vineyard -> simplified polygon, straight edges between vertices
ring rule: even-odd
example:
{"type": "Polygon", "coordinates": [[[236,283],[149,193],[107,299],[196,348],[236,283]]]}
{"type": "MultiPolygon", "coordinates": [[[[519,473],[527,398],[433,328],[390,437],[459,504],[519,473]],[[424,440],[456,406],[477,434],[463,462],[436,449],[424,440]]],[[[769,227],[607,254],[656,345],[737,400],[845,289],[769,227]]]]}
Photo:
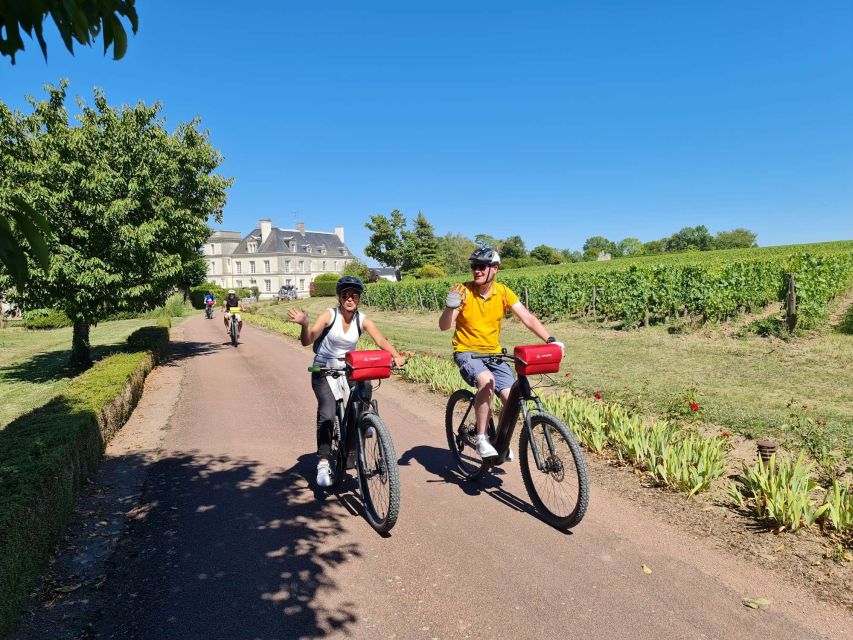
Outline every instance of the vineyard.
{"type": "MultiPolygon", "coordinates": [[[[798,326],[807,329],[817,327],[827,318],[827,303],[853,285],[853,241],[688,253],[501,271],[500,280],[516,292],[533,312],[543,318],[550,319],[590,315],[596,319],[622,321],[628,327],[657,322],[680,316],[690,316],[713,321],[725,320],[739,313],[759,310],[772,302],[784,302],[789,294],[788,275],[794,275],[798,326]]],[[[458,276],[440,279],[369,284],[363,302],[372,307],[385,310],[419,309],[437,311],[441,309],[448,288],[465,277],[458,276]]]]}

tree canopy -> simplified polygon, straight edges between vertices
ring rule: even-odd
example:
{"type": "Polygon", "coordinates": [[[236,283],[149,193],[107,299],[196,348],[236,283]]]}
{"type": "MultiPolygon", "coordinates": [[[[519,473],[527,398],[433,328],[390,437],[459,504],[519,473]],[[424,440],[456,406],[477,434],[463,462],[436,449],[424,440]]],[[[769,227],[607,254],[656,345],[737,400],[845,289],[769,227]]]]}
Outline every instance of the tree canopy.
{"type": "MultiPolygon", "coordinates": [[[[46,218],[53,235],[47,242],[54,257],[47,270],[30,259],[26,292],[14,292],[12,297],[30,307],[52,307],[64,311],[73,322],[72,362],[80,367],[89,363],[88,327],[119,311],[144,311],[161,304],[175,287],[197,283],[206,271],[199,250],[209,233],[208,220],[220,221],[230,180],[214,173],[223,160],[195,121],[181,124],[170,134],[165,128],[160,104],[111,107],[102,91],[94,90],[94,107],[83,104],[78,125],[72,126],[65,106],[67,82],[47,89],[47,100],[30,102],[33,113],[14,112],[0,102],[0,111],[0,206],[21,197],[46,218]]],[[[12,283],[3,281],[0,276],[0,291],[12,283]]]]}
{"type": "Polygon", "coordinates": [[[112,46],[114,59],[119,60],[125,55],[127,47],[127,34],[121,20],[122,16],[129,21],[134,35],[138,29],[138,18],[135,8],[135,0],[27,0],[23,1],[0,2],[0,55],[9,56],[14,65],[16,52],[25,50],[21,31],[38,41],[43,55],[47,60],[47,46],[43,33],[43,24],[47,17],[51,17],[67,50],[73,54],[74,40],[82,45],[91,45],[100,33],[103,37],[104,53],[112,46]]]}

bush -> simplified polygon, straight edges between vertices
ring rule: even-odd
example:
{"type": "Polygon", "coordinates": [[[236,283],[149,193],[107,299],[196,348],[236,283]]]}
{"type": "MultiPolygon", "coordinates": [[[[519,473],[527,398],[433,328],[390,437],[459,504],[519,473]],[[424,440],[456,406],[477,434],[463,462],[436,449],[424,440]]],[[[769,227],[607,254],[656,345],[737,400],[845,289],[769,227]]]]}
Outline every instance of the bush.
{"type": "Polygon", "coordinates": [[[168,350],[169,338],[169,318],[162,318],[157,326],[150,326],[142,327],[133,332],[127,339],[128,345],[132,351],[151,351],[157,360],[165,356],[168,350]],[[160,324],[163,320],[167,324],[160,324]]]}
{"type": "MultiPolygon", "coordinates": [[[[217,305],[221,305],[222,301],[227,295],[228,289],[223,288],[210,283],[191,288],[188,294],[190,302],[194,309],[204,309],[204,297],[209,292],[215,296],[217,305]]],[[[243,287],[234,289],[240,298],[249,298],[252,294],[252,288],[243,287]]]]}
{"type": "Polygon", "coordinates": [[[0,431],[0,636],[6,637],[16,625],[19,613],[33,584],[38,580],[73,511],[75,500],[86,478],[97,469],[105,444],[126,420],[141,395],[145,377],[154,365],[154,358],[147,352],[117,354],[103,360],[70,382],[62,394],[45,405],[17,418],[0,431]]]}
{"type": "Polygon", "coordinates": [[[72,326],[72,322],[64,312],[56,309],[34,309],[24,312],[23,317],[23,325],[29,329],[54,329],[72,326]]]}
{"type": "Polygon", "coordinates": [[[441,278],[446,277],[446,273],[440,268],[430,264],[428,264],[416,270],[415,275],[419,279],[441,278]]]}
{"type": "Polygon", "coordinates": [[[325,273],[317,276],[311,284],[310,291],[311,297],[321,297],[336,296],[336,284],[340,276],[333,273],[325,273]]]}

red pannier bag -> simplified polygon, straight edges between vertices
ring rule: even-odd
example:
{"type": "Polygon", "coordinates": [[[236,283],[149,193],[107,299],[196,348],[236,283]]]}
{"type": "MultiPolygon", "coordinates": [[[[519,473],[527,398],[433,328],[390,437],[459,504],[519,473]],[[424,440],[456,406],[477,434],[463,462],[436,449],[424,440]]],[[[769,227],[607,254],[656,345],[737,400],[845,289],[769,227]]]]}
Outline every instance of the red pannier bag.
{"type": "Polygon", "coordinates": [[[562,354],[562,350],[558,345],[550,344],[540,344],[534,345],[516,346],[514,350],[514,356],[525,362],[516,361],[515,367],[516,371],[519,375],[528,375],[552,373],[556,373],[559,371],[562,354]]]}
{"type": "Polygon", "coordinates": [[[389,378],[391,374],[391,353],[383,350],[364,350],[362,351],[350,351],[345,354],[345,362],[348,368],[348,379],[352,382],[389,378]]]}

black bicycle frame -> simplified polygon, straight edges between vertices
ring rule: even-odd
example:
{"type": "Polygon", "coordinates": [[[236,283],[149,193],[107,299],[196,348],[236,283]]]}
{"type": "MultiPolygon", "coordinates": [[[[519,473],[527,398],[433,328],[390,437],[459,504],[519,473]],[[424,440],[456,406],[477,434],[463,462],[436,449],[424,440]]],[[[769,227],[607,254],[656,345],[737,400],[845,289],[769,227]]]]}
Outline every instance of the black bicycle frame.
{"type": "MultiPolygon", "coordinates": [[[[541,471],[544,469],[544,464],[537,444],[533,435],[529,418],[531,410],[526,403],[533,402],[537,411],[542,412],[541,400],[533,394],[527,376],[519,375],[517,380],[512,386],[507,400],[503,405],[499,422],[496,428],[496,448],[499,454],[496,464],[501,464],[505,461],[518,419],[521,413],[524,426],[528,431],[528,439],[537,469],[541,471]]],[[[550,432],[546,429],[545,435],[549,448],[553,450],[553,443],[550,432]]]]}
{"type": "Polygon", "coordinates": [[[372,398],[372,387],[364,382],[357,382],[350,389],[350,393],[346,407],[341,412],[342,402],[338,402],[338,415],[341,425],[342,446],[345,447],[346,457],[345,468],[350,469],[355,468],[355,460],[357,449],[363,451],[363,440],[357,428],[358,421],[363,414],[372,409],[376,412],[376,406],[372,398]]]}

